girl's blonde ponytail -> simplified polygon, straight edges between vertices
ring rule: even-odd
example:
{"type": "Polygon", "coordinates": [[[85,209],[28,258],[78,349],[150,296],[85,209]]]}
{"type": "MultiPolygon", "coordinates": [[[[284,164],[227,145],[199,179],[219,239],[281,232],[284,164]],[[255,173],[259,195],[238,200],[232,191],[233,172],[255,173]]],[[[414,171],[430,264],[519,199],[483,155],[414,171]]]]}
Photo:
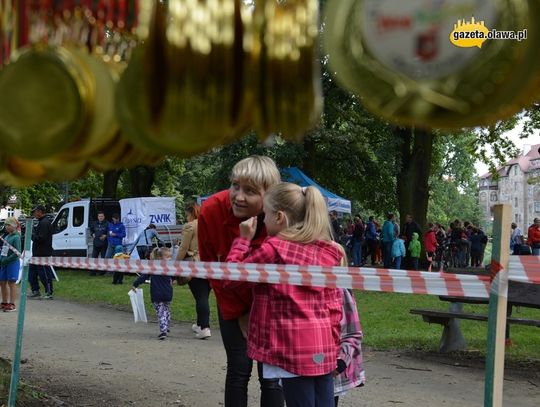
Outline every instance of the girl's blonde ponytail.
{"type": "Polygon", "coordinates": [[[282,238],[286,240],[304,243],[308,243],[317,240],[324,240],[331,241],[331,226],[329,221],[326,203],[318,188],[312,187],[302,188],[295,184],[289,183],[280,183],[270,188],[265,195],[265,205],[269,208],[275,211],[284,211],[287,221],[287,228],[279,233],[282,238]]]}

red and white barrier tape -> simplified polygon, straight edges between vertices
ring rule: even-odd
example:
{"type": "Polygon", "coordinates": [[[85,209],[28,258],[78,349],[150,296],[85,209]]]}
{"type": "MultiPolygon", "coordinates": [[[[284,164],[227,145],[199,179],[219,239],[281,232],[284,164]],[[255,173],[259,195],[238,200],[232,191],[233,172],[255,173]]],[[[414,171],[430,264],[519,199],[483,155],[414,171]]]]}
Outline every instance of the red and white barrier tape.
{"type": "Polygon", "coordinates": [[[475,297],[489,298],[490,280],[489,276],[384,269],[285,265],[205,262],[177,262],[119,259],[94,259],[74,257],[35,257],[30,260],[31,264],[49,265],[61,268],[68,268],[175,276],[194,277],[209,279],[271,283],[282,283],[307,286],[351,288],[368,291],[475,297]]]}
{"type": "Polygon", "coordinates": [[[8,241],[1,236],[0,235],[0,239],[3,243],[4,244],[8,246],[10,250],[12,250],[19,258],[23,258],[23,254],[13,246],[12,245],[8,243],[8,241]]]}
{"type": "Polygon", "coordinates": [[[509,280],[514,281],[538,284],[540,284],[540,256],[510,256],[509,267],[510,272],[509,276],[509,280]]]}

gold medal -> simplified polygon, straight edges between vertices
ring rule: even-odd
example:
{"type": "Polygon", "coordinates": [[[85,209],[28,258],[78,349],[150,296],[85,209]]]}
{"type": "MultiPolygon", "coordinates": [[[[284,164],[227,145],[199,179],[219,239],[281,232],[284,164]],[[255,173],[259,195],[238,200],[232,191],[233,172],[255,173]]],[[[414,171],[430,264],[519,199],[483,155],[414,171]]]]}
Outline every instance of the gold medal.
{"type": "Polygon", "coordinates": [[[538,58],[533,58],[534,45],[538,39],[537,21],[540,17],[535,1],[517,0],[459,0],[448,2],[409,0],[405,2],[396,0],[332,0],[327,3],[324,39],[331,68],[342,85],[361,96],[363,104],[371,111],[387,120],[407,125],[438,128],[456,128],[489,124],[516,113],[523,107],[524,93],[535,81],[533,72],[538,70],[538,58]],[[494,29],[503,32],[517,32],[527,28],[528,38],[520,41],[512,40],[482,39],[478,31],[486,35],[494,29]],[[524,75],[516,79],[516,65],[524,75]]]}

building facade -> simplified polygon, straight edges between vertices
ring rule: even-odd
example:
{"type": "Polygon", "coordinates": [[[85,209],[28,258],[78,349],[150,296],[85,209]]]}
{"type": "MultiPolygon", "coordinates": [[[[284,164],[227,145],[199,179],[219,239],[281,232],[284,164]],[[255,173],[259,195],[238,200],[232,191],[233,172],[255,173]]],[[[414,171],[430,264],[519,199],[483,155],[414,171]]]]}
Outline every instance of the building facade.
{"type": "Polygon", "coordinates": [[[495,204],[508,204],[512,206],[512,221],[526,234],[528,227],[533,223],[533,219],[540,216],[540,144],[532,146],[527,153],[509,161],[498,170],[498,179],[490,173],[482,175],[479,180],[479,202],[487,220],[493,220],[493,208],[495,204]]]}

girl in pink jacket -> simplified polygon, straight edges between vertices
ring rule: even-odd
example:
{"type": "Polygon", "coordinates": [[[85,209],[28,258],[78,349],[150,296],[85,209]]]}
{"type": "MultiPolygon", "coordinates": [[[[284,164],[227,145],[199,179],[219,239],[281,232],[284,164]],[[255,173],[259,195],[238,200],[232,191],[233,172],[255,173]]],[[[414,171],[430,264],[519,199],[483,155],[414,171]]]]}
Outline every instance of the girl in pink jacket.
{"type": "MultiPolygon", "coordinates": [[[[263,363],[263,378],[280,378],[287,406],[296,407],[332,406],[334,402],[333,376],[336,369],[341,331],[340,323],[342,315],[342,291],[337,289],[279,284],[257,284],[254,289],[254,298],[249,320],[247,339],[249,357],[263,363]]],[[[256,230],[257,218],[252,218],[240,224],[240,237],[233,242],[227,261],[232,262],[333,266],[340,265],[344,250],[332,240],[325,200],[317,189],[313,187],[302,188],[292,183],[282,183],[267,189],[264,198],[264,222],[269,236],[257,250],[251,252],[249,243],[256,230]]]]}

